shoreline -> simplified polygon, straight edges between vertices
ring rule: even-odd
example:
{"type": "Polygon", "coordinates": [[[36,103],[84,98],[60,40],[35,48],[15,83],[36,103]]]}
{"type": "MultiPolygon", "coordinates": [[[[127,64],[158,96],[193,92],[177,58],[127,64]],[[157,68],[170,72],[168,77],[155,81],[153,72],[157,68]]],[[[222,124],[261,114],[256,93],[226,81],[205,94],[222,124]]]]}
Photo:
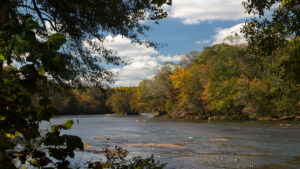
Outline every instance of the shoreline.
{"type": "Polygon", "coordinates": [[[141,114],[153,114],[153,117],[149,117],[152,118],[162,119],[187,120],[205,120],[212,121],[217,120],[236,121],[242,120],[245,121],[300,121],[300,115],[283,116],[279,117],[272,117],[270,116],[262,117],[255,119],[250,119],[249,117],[243,116],[230,116],[226,115],[214,116],[198,116],[188,115],[180,116],[160,115],[158,116],[153,113],[144,113],[137,115],[120,115],[112,114],[108,113],[106,114],[100,113],[102,114],[74,114],[56,115],[52,117],[56,117],[73,116],[104,116],[123,117],[127,117],[140,116],[144,116],[141,114]]]}
{"type": "Polygon", "coordinates": [[[190,115],[180,116],[174,117],[176,116],[161,115],[163,116],[155,116],[155,118],[164,119],[177,119],[196,120],[207,120],[211,121],[218,120],[239,121],[239,120],[248,121],[300,121],[300,115],[283,116],[279,117],[272,117],[270,116],[262,117],[255,119],[250,119],[249,117],[243,116],[230,116],[226,115],[214,116],[194,116],[190,115]]]}

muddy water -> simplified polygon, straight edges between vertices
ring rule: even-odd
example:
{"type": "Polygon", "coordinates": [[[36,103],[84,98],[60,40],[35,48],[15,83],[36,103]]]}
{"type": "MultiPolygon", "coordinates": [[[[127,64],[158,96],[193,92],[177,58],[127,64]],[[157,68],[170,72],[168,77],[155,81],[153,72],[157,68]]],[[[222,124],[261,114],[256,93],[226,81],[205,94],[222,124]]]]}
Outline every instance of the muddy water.
{"type": "Polygon", "coordinates": [[[249,168],[253,166],[255,168],[272,168],[276,169],[295,168],[300,168],[300,123],[292,122],[279,122],[243,121],[203,121],[171,120],[153,119],[148,115],[129,117],[119,117],[101,115],[97,116],[64,116],[51,119],[51,124],[57,124],[69,119],[75,122],[73,129],[64,132],[66,133],[80,136],[93,152],[77,152],[75,161],[82,163],[88,160],[96,160],[102,156],[96,151],[101,151],[106,144],[113,146],[117,145],[122,147],[129,151],[129,156],[149,156],[153,154],[155,158],[163,163],[167,163],[167,168],[183,168],[187,169],[192,168],[216,169],[223,168],[249,168]],[[78,118],[78,125],[76,122],[78,118]]]}

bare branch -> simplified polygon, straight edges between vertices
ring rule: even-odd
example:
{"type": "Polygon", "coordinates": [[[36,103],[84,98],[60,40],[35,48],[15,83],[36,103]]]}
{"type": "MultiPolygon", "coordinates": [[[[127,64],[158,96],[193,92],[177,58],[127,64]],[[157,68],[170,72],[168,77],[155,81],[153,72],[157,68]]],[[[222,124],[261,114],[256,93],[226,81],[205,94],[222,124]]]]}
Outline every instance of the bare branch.
{"type": "Polygon", "coordinates": [[[32,0],[34,7],[33,9],[32,7],[25,5],[20,5],[20,6],[36,11],[46,31],[47,29],[47,28],[45,24],[45,21],[48,21],[52,28],[56,31],[57,31],[57,30],[56,26],[52,23],[53,18],[49,15],[41,11],[40,10],[37,5],[35,1],[36,0],[32,0]],[[47,17],[49,18],[44,18],[43,15],[47,17]]]}
{"type": "MultiPolygon", "coordinates": [[[[36,9],[30,6],[21,4],[18,4],[18,6],[26,8],[31,10],[36,11],[36,9]]],[[[52,17],[48,14],[42,11],[40,11],[42,15],[46,16],[47,17],[52,20],[53,20],[53,17],[52,17]]]]}
{"type": "Polygon", "coordinates": [[[36,3],[35,0],[32,0],[34,7],[34,9],[37,13],[42,22],[43,25],[46,31],[46,26],[44,20],[40,11],[39,8],[38,8],[36,3]]]}

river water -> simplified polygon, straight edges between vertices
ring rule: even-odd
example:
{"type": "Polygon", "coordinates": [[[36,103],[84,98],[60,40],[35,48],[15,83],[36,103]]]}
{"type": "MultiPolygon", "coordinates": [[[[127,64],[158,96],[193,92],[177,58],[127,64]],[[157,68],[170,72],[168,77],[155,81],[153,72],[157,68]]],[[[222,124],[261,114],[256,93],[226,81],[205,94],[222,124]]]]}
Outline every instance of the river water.
{"type": "MultiPolygon", "coordinates": [[[[84,142],[91,146],[96,150],[102,150],[105,145],[113,146],[117,145],[129,151],[129,156],[141,156],[145,157],[152,155],[162,163],[167,163],[166,168],[202,169],[237,168],[266,168],[277,169],[300,168],[300,122],[290,122],[242,121],[211,121],[171,120],[157,119],[153,118],[149,115],[126,117],[118,117],[102,115],[94,115],[92,116],[62,116],[51,119],[50,125],[62,123],[66,120],[74,120],[75,124],[71,130],[64,131],[64,133],[80,136],[84,142]],[[142,147],[141,144],[147,144],[142,147]],[[110,139],[102,139],[105,137],[110,139]],[[76,122],[78,118],[79,123],[76,122]]],[[[83,152],[77,152],[74,162],[81,162],[97,160],[103,156],[98,153],[83,152]]]]}

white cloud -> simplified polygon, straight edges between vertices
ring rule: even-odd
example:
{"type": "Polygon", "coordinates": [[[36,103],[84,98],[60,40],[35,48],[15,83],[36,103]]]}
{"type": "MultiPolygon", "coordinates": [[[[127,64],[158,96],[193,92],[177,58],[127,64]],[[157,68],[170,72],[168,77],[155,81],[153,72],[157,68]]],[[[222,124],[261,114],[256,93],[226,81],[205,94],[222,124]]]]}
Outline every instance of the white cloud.
{"type": "Polygon", "coordinates": [[[194,44],[206,44],[210,43],[210,40],[199,40],[194,42],[196,43],[194,44]]]}
{"type": "Polygon", "coordinates": [[[143,62],[137,61],[139,62],[134,62],[121,68],[120,67],[118,71],[117,69],[118,75],[118,79],[116,83],[114,84],[117,86],[137,86],[139,82],[145,79],[148,79],[152,77],[155,71],[159,66],[159,64],[158,63],[154,61],[150,62],[143,62]]]}
{"type": "Polygon", "coordinates": [[[176,62],[180,61],[183,56],[183,55],[169,56],[168,56],[161,55],[157,57],[160,61],[165,62],[176,62]]]}
{"type": "Polygon", "coordinates": [[[130,57],[143,56],[147,56],[151,55],[158,54],[158,51],[151,47],[147,48],[145,45],[133,44],[130,39],[120,36],[121,35],[113,37],[110,35],[106,37],[107,43],[106,41],[106,46],[107,48],[117,52],[117,55],[123,57],[130,57]]]}
{"type": "Polygon", "coordinates": [[[239,37],[238,42],[233,42],[236,43],[246,43],[246,39],[245,39],[243,34],[240,31],[240,30],[244,25],[244,23],[241,23],[229,28],[217,28],[216,31],[217,32],[215,36],[212,38],[214,38],[214,42],[213,44],[221,43],[226,42],[224,43],[229,43],[229,41],[227,40],[225,40],[225,38],[231,35],[233,35],[237,34],[239,37]]]}
{"type": "MultiPolygon", "coordinates": [[[[53,34],[58,33],[50,26],[52,25],[48,22],[45,22],[45,28],[46,26],[48,36],[52,35],[53,34]]],[[[44,41],[48,40],[42,37],[37,34],[35,34],[36,39],[42,42],[46,42],[44,41]]],[[[53,22],[52,24],[54,24],[53,22]]]]}
{"type": "Polygon", "coordinates": [[[243,11],[245,11],[241,3],[242,3],[243,0],[173,0],[173,4],[172,5],[169,9],[169,16],[172,18],[176,18],[181,19],[184,24],[197,24],[203,21],[224,20],[239,20],[247,17],[250,16],[243,11]]]}
{"type": "Polygon", "coordinates": [[[119,36],[113,37],[110,35],[105,38],[105,46],[109,49],[115,51],[117,56],[127,58],[131,58],[130,62],[126,65],[122,67],[116,68],[111,69],[111,71],[118,74],[117,82],[113,86],[137,86],[140,81],[147,79],[152,78],[157,69],[159,68],[162,62],[171,61],[175,62],[180,61],[181,56],[178,55],[174,56],[169,56],[159,55],[159,52],[154,48],[150,47],[148,48],[144,45],[135,44],[131,43],[131,40],[125,37],[119,36]]]}

